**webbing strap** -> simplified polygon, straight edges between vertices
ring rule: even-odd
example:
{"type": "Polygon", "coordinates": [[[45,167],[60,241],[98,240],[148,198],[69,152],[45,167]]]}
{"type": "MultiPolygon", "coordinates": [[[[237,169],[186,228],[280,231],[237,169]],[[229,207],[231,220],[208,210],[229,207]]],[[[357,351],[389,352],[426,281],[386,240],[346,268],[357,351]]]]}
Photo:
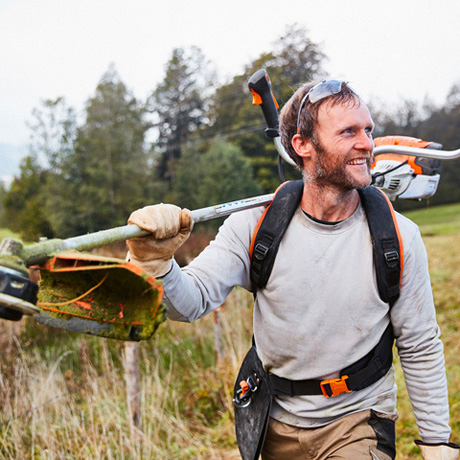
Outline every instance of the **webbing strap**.
{"type": "Polygon", "coordinates": [[[255,289],[260,289],[266,286],[271,273],[278,249],[289,223],[298,207],[302,196],[303,184],[302,180],[287,182],[280,187],[275,195],[275,199],[271,202],[269,210],[264,216],[263,224],[260,228],[255,238],[252,255],[250,275],[255,289]]]}
{"type": "Polygon", "coordinates": [[[402,274],[403,260],[402,244],[400,239],[399,230],[392,206],[387,197],[380,191],[374,187],[368,187],[359,191],[364,210],[366,214],[373,246],[374,262],[379,292],[381,299],[391,305],[396,301],[399,296],[400,279],[402,274]],[[392,221],[394,225],[389,225],[392,221]]]}
{"type": "MultiPolygon", "coordinates": [[[[341,377],[346,376],[345,384],[348,391],[356,391],[367,387],[376,382],[387,374],[392,364],[392,349],[394,338],[391,322],[386,329],[377,345],[364,357],[352,365],[344,369],[340,373],[341,377]]],[[[279,377],[273,374],[269,374],[269,378],[270,390],[273,395],[287,395],[291,396],[310,395],[319,395],[327,393],[328,397],[333,396],[331,390],[327,381],[314,379],[302,380],[291,380],[279,377]]]]}

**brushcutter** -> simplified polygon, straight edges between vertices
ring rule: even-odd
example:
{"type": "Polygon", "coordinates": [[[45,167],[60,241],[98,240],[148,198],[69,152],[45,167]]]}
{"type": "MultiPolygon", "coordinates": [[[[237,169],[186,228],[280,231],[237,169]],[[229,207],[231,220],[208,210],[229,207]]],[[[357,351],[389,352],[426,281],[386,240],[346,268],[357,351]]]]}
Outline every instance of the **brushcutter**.
{"type": "MultiPolygon", "coordinates": [[[[149,234],[135,225],[128,225],[63,240],[57,239],[26,245],[19,240],[8,238],[0,242],[0,318],[16,321],[27,315],[34,316],[39,323],[75,332],[129,341],[137,341],[150,338],[165,318],[165,309],[161,303],[162,295],[162,283],[150,276],[139,267],[123,260],[78,253],[112,243],[149,234]],[[40,287],[29,279],[29,271],[40,271],[40,287]]],[[[192,218],[195,223],[226,216],[234,212],[261,206],[270,202],[274,195],[270,194],[229,202],[192,211],[192,218]]]]}
{"type": "MultiPolygon", "coordinates": [[[[403,136],[387,136],[374,139],[375,146],[374,152],[375,160],[371,170],[373,185],[382,190],[391,200],[399,199],[412,199],[419,200],[433,196],[436,192],[440,178],[441,160],[455,159],[460,157],[460,149],[452,151],[442,151],[442,145],[432,142],[423,141],[419,139],[403,136]]],[[[295,163],[282,145],[279,130],[278,104],[273,94],[269,77],[265,69],[261,69],[254,73],[248,81],[248,86],[253,96],[253,104],[261,106],[267,127],[265,131],[266,135],[273,140],[278,154],[278,168],[281,180],[284,181],[284,176],[281,164],[281,159],[295,167],[295,163]]]]}

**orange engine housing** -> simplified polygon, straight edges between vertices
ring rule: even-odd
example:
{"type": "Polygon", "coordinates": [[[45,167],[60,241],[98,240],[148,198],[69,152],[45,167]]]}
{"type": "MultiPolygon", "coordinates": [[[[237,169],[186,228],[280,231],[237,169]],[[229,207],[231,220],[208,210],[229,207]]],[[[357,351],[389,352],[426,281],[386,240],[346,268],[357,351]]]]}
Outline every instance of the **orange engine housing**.
{"type": "MultiPolygon", "coordinates": [[[[376,165],[377,161],[390,160],[401,162],[407,161],[407,162],[413,170],[414,174],[433,175],[437,174],[439,172],[441,165],[441,160],[418,157],[410,155],[405,155],[389,153],[387,154],[382,154],[377,156],[372,167],[373,169],[376,165]]],[[[442,145],[437,143],[422,140],[417,138],[405,136],[385,136],[374,139],[375,146],[378,147],[386,145],[397,145],[421,148],[442,149],[442,145]]]]}

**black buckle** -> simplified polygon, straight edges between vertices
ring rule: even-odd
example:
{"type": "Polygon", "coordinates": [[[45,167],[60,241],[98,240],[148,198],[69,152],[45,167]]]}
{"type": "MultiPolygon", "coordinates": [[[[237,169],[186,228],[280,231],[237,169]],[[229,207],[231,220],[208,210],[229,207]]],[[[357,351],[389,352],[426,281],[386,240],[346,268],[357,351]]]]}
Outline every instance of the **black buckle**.
{"type": "Polygon", "coordinates": [[[395,250],[392,251],[384,253],[384,256],[388,267],[390,268],[394,268],[398,265],[399,261],[399,253],[395,250]]]}
{"type": "Polygon", "coordinates": [[[263,260],[266,256],[269,250],[269,246],[264,245],[263,243],[259,242],[255,247],[253,253],[254,257],[258,260],[263,260]]]}

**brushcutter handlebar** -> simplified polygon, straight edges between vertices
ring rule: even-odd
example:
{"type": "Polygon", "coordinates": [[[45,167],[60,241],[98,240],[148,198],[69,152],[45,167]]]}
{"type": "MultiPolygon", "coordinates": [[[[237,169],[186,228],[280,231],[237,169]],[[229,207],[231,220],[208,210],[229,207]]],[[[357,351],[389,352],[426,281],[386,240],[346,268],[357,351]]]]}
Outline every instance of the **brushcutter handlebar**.
{"type": "Polygon", "coordinates": [[[269,77],[265,69],[260,69],[252,75],[248,81],[248,87],[253,95],[253,105],[260,105],[262,109],[267,127],[265,130],[266,135],[273,139],[276,148],[280,156],[289,164],[295,167],[297,165],[290,157],[282,145],[279,132],[279,123],[278,104],[273,94],[269,77]]]}
{"type": "Polygon", "coordinates": [[[271,83],[268,74],[265,69],[260,69],[252,75],[248,81],[248,85],[249,89],[253,95],[253,105],[260,105],[264,115],[267,126],[265,132],[268,137],[275,138],[279,136],[279,129],[278,104],[273,94],[271,87],[271,83]]]}
{"type": "Polygon", "coordinates": [[[460,149],[454,150],[452,151],[438,150],[426,148],[420,148],[407,146],[393,145],[385,145],[374,148],[374,155],[376,156],[380,154],[388,154],[386,153],[408,155],[433,159],[448,160],[460,158],[460,149]]]}

